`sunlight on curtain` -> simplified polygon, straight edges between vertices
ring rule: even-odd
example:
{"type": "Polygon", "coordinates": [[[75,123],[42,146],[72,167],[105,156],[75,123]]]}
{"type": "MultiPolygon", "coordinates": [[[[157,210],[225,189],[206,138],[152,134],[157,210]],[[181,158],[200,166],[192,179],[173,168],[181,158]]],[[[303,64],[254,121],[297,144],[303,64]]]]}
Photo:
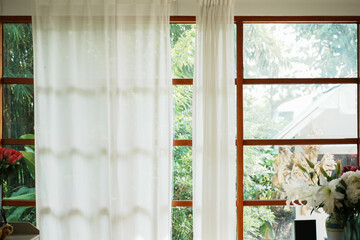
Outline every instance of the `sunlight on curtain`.
{"type": "Polygon", "coordinates": [[[33,27],[35,62],[35,113],[37,161],[37,219],[41,232],[41,238],[45,240],[115,239],[120,240],[140,239],[166,240],[170,238],[171,211],[171,121],[171,83],[169,26],[168,5],[167,0],[73,0],[69,1],[35,0],[33,22],[33,27]]]}
{"type": "Polygon", "coordinates": [[[193,141],[194,173],[194,240],[213,240],[236,239],[236,220],[235,177],[236,168],[235,163],[235,108],[234,63],[234,17],[232,12],[233,6],[233,0],[199,0],[198,12],[196,17],[197,25],[196,54],[194,88],[194,137],[193,141]]]}

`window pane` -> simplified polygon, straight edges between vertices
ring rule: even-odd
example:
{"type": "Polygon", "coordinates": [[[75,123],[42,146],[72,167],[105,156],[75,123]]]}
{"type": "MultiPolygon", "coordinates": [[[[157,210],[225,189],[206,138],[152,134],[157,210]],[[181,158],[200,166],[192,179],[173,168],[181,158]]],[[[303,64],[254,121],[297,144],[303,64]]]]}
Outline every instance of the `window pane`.
{"type": "Polygon", "coordinates": [[[357,138],[357,86],[354,84],[339,84],[335,85],[327,84],[306,84],[302,85],[244,85],[244,137],[247,139],[284,139],[301,138],[305,139],[312,138],[357,138]]]}
{"type": "Polygon", "coordinates": [[[35,150],[33,145],[6,145],[2,147],[9,149],[14,149],[23,153],[24,157],[20,160],[21,166],[21,170],[19,170],[18,174],[14,176],[9,177],[4,185],[4,198],[8,199],[25,200],[35,200],[35,150]]]}
{"type": "Polygon", "coordinates": [[[4,206],[4,208],[8,223],[9,222],[29,222],[36,226],[36,208],[34,207],[26,207],[22,206],[20,207],[16,207],[4,206]]]}
{"type": "Polygon", "coordinates": [[[3,73],[4,77],[19,78],[33,78],[33,53],[32,34],[31,23],[7,23],[3,25],[3,61],[4,71],[3,73]]]}
{"type": "Polygon", "coordinates": [[[192,89],[193,89],[192,85],[173,85],[174,111],[174,139],[183,140],[188,140],[192,139],[192,89]]]}
{"type": "Polygon", "coordinates": [[[252,240],[256,239],[260,240],[265,239],[290,240],[294,239],[293,235],[294,231],[293,223],[295,218],[295,208],[291,207],[292,208],[288,209],[283,206],[257,206],[255,207],[244,207],[244,231],[243,235],[245,240],[252,240]],[[266,239],[266,235],[268,236],[266,239]]]}
{"type": "Polygon", "coordinates": [[[196,26],[195,24],[170,24],[171,47],[172,61],[172,78],[193,78],[194,64],[195,48],[196,26]]]}
{"type": "Polygon", "coordinates": [[[188,146],[175,146],[173,154],[174,156],[174,161],[173,184],[173,200],[192,200],[192,147],[188,146]]]}
{"type": "Polygon", "coordinates": [[[192,240],[193,238],[193,219],[192,208],[182,207],[176,207],[172,208],[172,240],[192,240]]]}
{"type": "Polygon", "coordinates": [[[244,24],[244,78],[344,78],[357,77],[357,28],[356,24],[244,24]]]}
{"type": "Polygon", "coordinates": [[[3,87],[3,138],[19,138],[25,134],[34,134],[34,90],[33,85],[29,84],[4,84],[3,87]]]}
{"type": "Polygon", "coordinates": [[[321,161],[325,170],[332,171],[335,169],[335,165],[338,160],[341,160],[342,166],[351,165],[357,166],[357,145],[321,145],[317,146],[311,145],[306,145],[302,146],[245,146],[244,149],[244,200],[256,200],[261,199],[265,200],[270,199],[281,199],[283,197],[280,191],[283,185],[291,174],[295,175],[299,171],[294,162],[300,161],[303,167],[308,168],[305,158],[312,160],[315,163],[321,161]]]}
{"type": "Polygon", "coordinates": [[[244,240],[250,240],[257,239],[261,240],[265,239],[288,240],[293,240],[295,237],[294,220],[316,220],[316,231],[317,239],[326,239],[327,235],[326,236],[325,222],[328,215],[320,210],[320,213],[313,212],[305,207],[297,206],[290,206],[292,207],[280,206],[258,206],[244,207],[244,240]],[[267,234],[268,238],[263,238],[267,234]]]}

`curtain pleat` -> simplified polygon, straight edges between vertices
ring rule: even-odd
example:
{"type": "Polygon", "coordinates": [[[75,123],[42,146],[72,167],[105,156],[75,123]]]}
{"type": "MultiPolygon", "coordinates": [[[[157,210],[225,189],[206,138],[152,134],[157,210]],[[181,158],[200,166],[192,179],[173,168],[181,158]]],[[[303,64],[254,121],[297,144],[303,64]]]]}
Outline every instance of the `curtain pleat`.
{"type": "Polygon", "coordinates": [[[231,0],[199,0],[198,11],[196,18],[197,27],[196,44],[196,54],[194,88],[193,123],[193,144],[194,198],[193,202],[194,220],[194,240],[213,240],[236,239],[236,221],[235,174],[236,170],[235,163],[235,107],[234,64],[234,17],[232,12],[233,4],[231,0]]]}
{"type": "Polygon", "coordinates": [[[35,57],[35,122],[36,144],[37,223],[41,231],[41,240],[52,240],[110,239],[117,240],[170,240],[171,212],[171,168],[172,134],[171,130],[172,102],[168,2],[163,0],[75,0],[69,1],[35,0],[33,20],[34,53],[35,57]]]}

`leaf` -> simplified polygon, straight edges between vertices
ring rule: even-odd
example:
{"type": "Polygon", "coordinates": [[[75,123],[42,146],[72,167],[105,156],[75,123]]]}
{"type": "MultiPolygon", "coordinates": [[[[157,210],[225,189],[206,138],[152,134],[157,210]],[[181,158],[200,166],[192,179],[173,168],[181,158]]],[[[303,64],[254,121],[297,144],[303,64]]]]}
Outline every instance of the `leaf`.
{"type": "Polygon", "coordinates": [[[34,139],[34,134],[25,134],[21,136],[20,135],[20,139],[34,139]]]}
{"type": "Polygon", "coordinates": [[[320,167],[320,170],[322,174],[326,179],[327,177],[327,181],[330,181],[329,177],[330,178],[329,176],[323,168],[324,167],[320,167]]]}
{"type": "Polygon", "coordinates": [[[309,160],[307,158],[305,159],[308,164],[310,168],[314,169],[315,165],[309,160]]]}
{"type": "Polygon", "coordinates": [[[20,221],[21,219],[21,217],[24,212],[27,208],[30,208],[28,207],[16,207],[14,211],[13,210],[9,216],[7,216],[7,221],[12,222],[16,221],[20,221]]]}
{"type": "Polygon", "coordinates": [[[26,164],[32,178],[33,177],[35,180],[35,154],[33,152],[19,151],[22,153],[25,160],[26,164]]]}
{"type": "Polygon", "coordinates": [[[25,187],[21,187],[18,191],[11,193],[13,194],[9,197],[15,197],[26,194],[31,193],[35,193],[35,188],[31,188],[27,187],[23,186],[25,187]]]}
{"type": "Polygon", "coordinates": [[[296,164],[297,167],[304,173],[308,173],[306,169],[299,164],[296,164]]]}
{"type": "Polygon", "coordinates": [[[29,193],[13,197],[6,198],[6,199],[13,200],[35,200],[36,198],[36,194],[35,192],[33,193],[29,193]]]}
{"type": "Polygon", "coordinates": [[[265,221],[261,227],[260,226],[259,230],[261,234],[264,238],[265,239],[274,239],[275,234],[274,233],[273,229],[269,221],[265,221]]]}
{"type": "Polygon", "coordinates": [[[341,182],[339,183],[343,185],[346,190],[347,186],[347,185],[343,179],[342,179],[338,182],[341,182]]]}

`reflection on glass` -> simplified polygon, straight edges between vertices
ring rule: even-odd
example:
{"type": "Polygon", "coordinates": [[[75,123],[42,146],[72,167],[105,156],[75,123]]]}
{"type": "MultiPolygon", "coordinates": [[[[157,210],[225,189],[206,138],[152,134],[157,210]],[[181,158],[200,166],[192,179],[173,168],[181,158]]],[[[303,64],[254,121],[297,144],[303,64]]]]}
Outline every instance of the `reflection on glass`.
{"type": "Polygon", "coordinates": [[[33,53],[32,32],[31,23],[4,23],[3,26],[3,39],[4,43],[3,50],[4,77],[15,78],[33,78],[33,53]]]}
{"type": "Polygon", "coordinates": [[[301,139],[316,138],[357,138],[357,88],[355,84],[304,84],[302,85],[248,85],[244,86],[244,135],[246,139],[288,139],[297,138],[301,139]]]}
{"type": "Polygon", "coordinates": [[[193,238],[193,219],[192,208],[182,207],[176,207],[172,208],[172,240],[192,240],[193,238]]]}
{"type": "Polygon", "coordinates": [[[22,167],[18,174],[13,176],[10,176],[7,180],[4,185],[4,198],[10,199],[25,200],[35,200],[35,150],[33,145],[5,145],[2,147],[9,149],[14,149],[23,153],[23,157],[20,161],[22,167]]]}
{"type": "Polygon", "coordinates": [[[29,222],[36,226],[36,208],[34,207],[27,207],[23,206],[17,207],[4,206],[4,208],[8,223],[9,222],[29,222]]]}
{"type": "Polygon", "coordinates": [[[356,24],[244,24],[244,78],[348,78],[357,76],[357,28],[356,24]]]}
{"type": "Polygon", "coordinates": [[[282,185],[288,181],[291,176],[296,176],[301,173],[295,163],[301,163],[302,166],[307,167],[306,159],[310,159],[313,163],[317,163],[328,166],[323,168],[331,173],[335,168],[336,163],[339,159],[343,166],[348,165],[352,165],[357,166],[357,149],[356,145],[309,145],[297,146],[248,146],[244,147],[244,186],[243,188],[245,200],[254,200],[261,199],[265,200],[272,199],[281,199],[285,197],[282,194],[282,185]]]}
{"type": "Polygon", "coordinates": [[[192,148],[188,146],[175,146],[173,154],[174,158],[173,177],[173,200],[192,200],[192,148]]]}
{"type": "Polygon", "coordinates": [[[195,48],[196,26],[195,24],[170,24],[171,51],[172,58],[172,78],[193,78],[194,64],[195,48]]]}
{"type": "Polygon", "coordinates": [[[5,84],[3,87],[3,138],[19,138],[23,135],[28,134],[34,134],[34,90],[33,85],[29,84],[5,84]]]}
{"type": "Polygon", "coordinates": [[[174,113],[174,139],[185,140],[192,140],[192,89],[193,89],[192,85],[174,85],[173,88],[174,113]]]}

